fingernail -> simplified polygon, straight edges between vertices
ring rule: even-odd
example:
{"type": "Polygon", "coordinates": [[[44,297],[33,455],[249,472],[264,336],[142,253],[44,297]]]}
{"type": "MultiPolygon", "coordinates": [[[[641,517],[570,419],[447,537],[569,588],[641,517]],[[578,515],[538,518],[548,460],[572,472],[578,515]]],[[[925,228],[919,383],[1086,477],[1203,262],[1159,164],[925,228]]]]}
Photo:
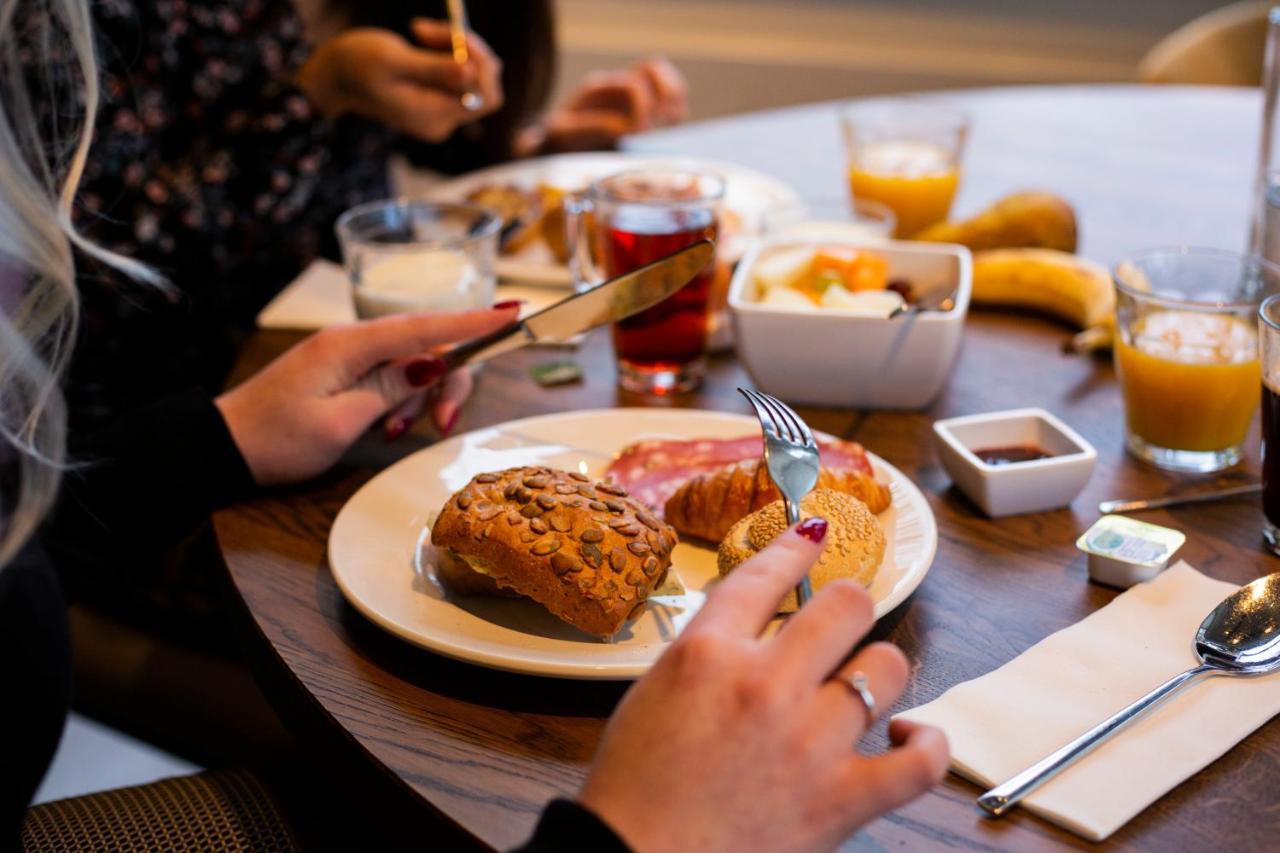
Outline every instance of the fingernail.
{"type": "Polygon", "coordinates": [[[460,408],[454,407],[450,407],[447,413],[443,419],[443,426],[441,430],[441,435],[448,435],[452,432],[458,421],[461,413],[460,408]]]}
{"type": "Polygon", "coordinates": [[[397,439],[407,431],[409,425],[408,421],[401,419],[391,419],[384,426],[384,437],[387,442],[391,442],[397,439]]]}
{"type": "Polygon", "coordinates": [[[446,363],[439,358],[429,356],[416,359],[408,363],[404,369],[405,380],[412,386],[417,387],[426,386],[443,376],[448,370],[446,363]]]}
{"type": "Polygon", "coordinates": [[[825,519],[816,517],[805,520],[797,526],[796,531],[798,534],[816,544],[821,543],[825,538],[828,528],[828,523],[825,519]]]}
{"type": "Polygon", "coordinates": [[[495,303],[492,307],[493,310],[506,310],[517,309],[524,305],[527,300],[519,299],[512,299],[495,303]]]}

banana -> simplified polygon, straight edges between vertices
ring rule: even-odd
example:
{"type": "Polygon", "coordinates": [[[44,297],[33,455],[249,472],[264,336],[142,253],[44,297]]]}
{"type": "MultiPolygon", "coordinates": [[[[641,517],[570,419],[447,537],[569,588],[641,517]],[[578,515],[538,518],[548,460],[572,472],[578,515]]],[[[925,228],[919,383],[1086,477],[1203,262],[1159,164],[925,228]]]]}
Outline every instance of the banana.
{"type": "Polygon", "coordinates": [[[1083,330],[1068,347],[1082,351],[1109,346],[1114,325],[1115,298],[1110,275],[1101,265],[1062,251],[1047,249],[996,249],[974,253],[972,299],[975,304],[1024,308],[1050,314],[1083,330]]]}

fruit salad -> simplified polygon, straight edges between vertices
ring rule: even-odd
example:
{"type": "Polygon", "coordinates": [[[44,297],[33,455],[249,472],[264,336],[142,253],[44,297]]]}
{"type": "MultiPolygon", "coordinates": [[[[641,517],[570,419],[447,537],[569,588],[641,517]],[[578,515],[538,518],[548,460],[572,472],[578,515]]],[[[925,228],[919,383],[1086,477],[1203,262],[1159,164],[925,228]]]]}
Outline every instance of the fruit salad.
{"type": "Polygon", "coordinates": [[[763,304],[800,309],[833,309],[882,316],[887,316],[904,306],[910,285],[898,280],[889,280],[887,259],[874,251],[840,246],[820,246],[777,250],[756,263],[754,274],[758,300],[763,304]]]}

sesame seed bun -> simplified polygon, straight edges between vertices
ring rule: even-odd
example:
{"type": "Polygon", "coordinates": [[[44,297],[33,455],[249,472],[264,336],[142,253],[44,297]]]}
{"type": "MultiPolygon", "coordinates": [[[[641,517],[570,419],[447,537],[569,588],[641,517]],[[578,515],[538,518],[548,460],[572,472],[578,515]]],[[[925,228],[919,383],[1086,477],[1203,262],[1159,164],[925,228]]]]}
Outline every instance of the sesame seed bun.
{"type": "MultiPolygon", "coordinates": [[[[825,547],[810,573],[810,581],[815,592],[835,578],[850,578],[865,586],[870,586],[884,557],[886,542],[884,534],[876,518],[863,501],[844,493],[828,489],[816,489],[801,502],[801,518],[822,517],[829,523],[825,547]]],[[[747,559],[762,550],[788,527],[782,500],[778,500],[740,520],[729,532],[718,548],[719,575],[724,576],[747,559]]],[[[798,608],[794,592],[789,592],[779,605],[779,612],[793,612],[798,608]]]]}

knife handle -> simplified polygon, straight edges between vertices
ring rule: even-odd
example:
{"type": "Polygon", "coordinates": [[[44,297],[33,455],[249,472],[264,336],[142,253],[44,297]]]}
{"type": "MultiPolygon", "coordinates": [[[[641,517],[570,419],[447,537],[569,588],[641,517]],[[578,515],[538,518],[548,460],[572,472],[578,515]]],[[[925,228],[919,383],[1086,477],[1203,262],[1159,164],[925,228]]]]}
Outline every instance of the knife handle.
{"type": "Polygon", "coordinates": [[[490,333],[461,342],[438,356],[446,363],[447,371],[451,372],[467,364],[475,355],[510,336],[521,333],[524,327],[522,321],[516,320],[490,333]]]}

